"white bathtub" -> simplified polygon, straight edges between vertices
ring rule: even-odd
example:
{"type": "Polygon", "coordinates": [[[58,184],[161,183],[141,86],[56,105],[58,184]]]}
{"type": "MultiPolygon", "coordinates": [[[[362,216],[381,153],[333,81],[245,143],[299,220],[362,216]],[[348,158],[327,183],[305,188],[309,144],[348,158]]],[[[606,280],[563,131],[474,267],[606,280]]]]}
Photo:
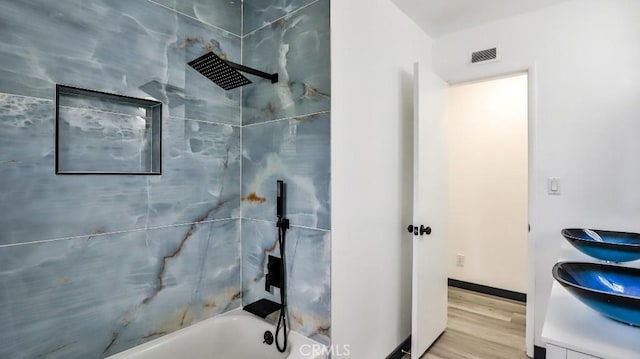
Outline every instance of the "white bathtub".
{"type": "Polygon", "coordinates": [[[106,359],[248,359],[252,358],[265,359],[327,359],[327,347],[292,331],[289,332],[287,353],[279,353],[275,344],[269,345],[263,343],[264,332],[268,330],[275,334],[275,326],[239,308],[218,316],[206,320],[109,357],[106,359]]]}

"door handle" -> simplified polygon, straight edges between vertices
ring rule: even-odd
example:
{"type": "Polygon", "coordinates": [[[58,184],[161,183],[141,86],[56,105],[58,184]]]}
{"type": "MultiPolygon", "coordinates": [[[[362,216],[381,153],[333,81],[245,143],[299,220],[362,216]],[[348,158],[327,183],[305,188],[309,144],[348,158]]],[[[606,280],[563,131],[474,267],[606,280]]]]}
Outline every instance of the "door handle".
{"type": "Polygon", "coordinates": [[[407,229],[409,233],[413,233],[414,235],[418,235],[419,233],[419,228],[417,227],[412,226],[414,225],[409,225],[407,228],[407,229]]]}
{"type": "Polygon", "coordinates": [[[422,225],[419,227],[411,225],[410,224],[407,228],[407,229],[409,233],[412,233],[417,236],[418,235],[422,235],[427,234],[425,235],[430,235],[432,231],[431,227],[422,225]]]}

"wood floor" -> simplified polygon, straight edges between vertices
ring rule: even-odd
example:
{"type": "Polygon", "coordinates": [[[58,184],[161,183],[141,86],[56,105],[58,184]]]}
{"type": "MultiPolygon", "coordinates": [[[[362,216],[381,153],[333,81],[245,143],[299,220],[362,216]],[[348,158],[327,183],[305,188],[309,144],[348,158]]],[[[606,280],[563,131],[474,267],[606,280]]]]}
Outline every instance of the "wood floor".
{"type": "Polygon", "coordinates": [[[525,304],[520,302],[491,296],[456,288],[449,287],[448,324],[446,331],[420,359],[527,359],[525,352],[525,304]]]}

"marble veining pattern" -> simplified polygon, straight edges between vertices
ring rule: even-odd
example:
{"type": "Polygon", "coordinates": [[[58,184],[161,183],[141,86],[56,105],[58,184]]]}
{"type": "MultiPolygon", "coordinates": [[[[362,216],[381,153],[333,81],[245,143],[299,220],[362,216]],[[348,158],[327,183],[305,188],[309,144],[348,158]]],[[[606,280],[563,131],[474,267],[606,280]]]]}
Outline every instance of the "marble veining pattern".
{"type": "Polygon", "coordinates": [[[288,314],[291,329],[325,344],[331,343],[330,292],[331,288],[330,267],[330,132],[330,80],[329,1],[285,0],[266,1],[257,0],[244,3],[244,18],[245,34],[284,15],[282,19],[243,37],[243,64],[279,74],[279,83],[275,84],[258,80],[243,90],[242,131],[242,285],[244,306],[264,297],[279,302],[279,289],[265,292],[264,285],[268,255],[280,256],[275,223],[275,181],[281,179],[287,183],[286,215],[291,221],[292,227],[287,233],[286,246],[288,314]],[[305,5],[309,6],[290,14],[305,5]]]}
{"type": "MultiPolygon", "coordinates": [[[[286,257],[288,311],[290,318],[291,329],[326,344],[330,343],[330,301],[331,295],[330,258],[330,232],[296,227],[292,227],[287,233],[285,241],[286,257]]],[[[270,254],[280,258],[280,253],[277,237],[277,229],[274,222],[255,221],[243,219],[242,224],[242,258],[243,268],[242,272],[243,304],[249,304],[264,297],[280,303],[279,289],[274,288],[270,294],[264,290],[264,279],[267,272],[267,259],[270,254]]]]}
{"type": "Polygon", "coordinates": [[[58,99],[59,106],[65,108],[71,108],[93,110],[97,112],[117,113],[123,115],[141,116],[143,117],[147,116],[147,108],[139,105],[128,102],[127,99],[114,99],[109,96],[103,96],[98,93],[93,93],[91,97],[86,94],[70,94],[67,89],[63,89],[63,94],[58,99]]]}
{"type": "Polygon", "coordinates": [[[270,23],[287,14],[311,3],[316,0],[248,0],[244,2],[244,11],[243,15],[244,27],[244,33],[247,34],[261,27],[270,23]]]}
{"type": "Polygon", "coordinates": [[[207,220],[239,217],[240,201],[240,127],[188,120],[169,118],[165,123],[163,133],[163,176],[148,177],[149,226],[154,227],[172,223],[188,223],[207,220]]]}
{"type": "Polygon", "coordinates": [[[284,180],[287,186],[286,215],[294,225],[326,229],[330,229],[330,113],[324,113],[284,120],[243,127],[242,200],[243,218],[251,218],[265,220],[275,220],[276,180],[284,180]]]}
{"type": "Polygon", "coordinates": [[[313,4],[245,37],[243,41],[243,64],[271,73],[278,72],[280,81],[274,85],[268,81],[257,80],[243,91],[243,101],[242,122],[246,125],[275,119],[279,119],[330,110],[330,34],[329,0],[321,0],[313,4]]]}
{"type": "Polygon", "coordinates": [[[0,325],[3,341],[0,351],[0,357],[19,359],[43,357],[54,359],[95,358],[113,354],[240,305],[239,249],[239,220],[221,221],[97,236],[1,248],[0,254],[0,325]]]}
{"type": "Polygon", "coordinates": [[[163,120],[163,176],[54,176],[54,106],[53,101],[28,97],[0,94],[0,186],[4,189],[0,194],[0,228],[0,244],[10,244],[162,226],[239,216],[240,170],[239,127],[196,121],[170,118],[163,120]]]}
{"type": "Polygon", "coordinates": [[[0,193],[0,244],[20,243],[79,235],[89,235],[145,227],[147,206],[146,176],[55,176],[54,171],[54,101],[27,97],[0,94],[0,187],[4,189],[0,193]]]}
{"type": "Polygon", "coordinates": [[[224,29],[237,35],[241,35],[242,0],[151,0],[158,3],[195,18],[205,23],[224,29]]]}
{"type": "Polygon", "coordinates": [[[0,2],[0,71],[0,92],[53,99],[55,83],[143,98],[150,98],[166,103],[170,116],[240,125],[240,90],[225,92],[189,67],[186,63],[210,50],[235,61],[240,61],[240,38],[234,35],[148,1],[73,0],[59,1],[23,0],[0,2]]]}
{"type": "MultiPolygon", "coordinates": [[[[253,1],[245,11],[245,29],[258,27],[302,7],[308,6],[241,39],[236,19],[229,15],[237,11],[239,0],[64,1],[21,0],[0,2],[0,119],[0,187],[0,273],[0,330],[3,339],[0,358],[92,358],[113,354],[240,305],[264,297],[265,255],[277,253],[276,234],[274,218],[275,179],[283,179],[289,184],[288,215],[294,226],[288,233],[289,309],[292,329],[326,344],[330,343],[330,231],[296,227],[330,228],[329,117],[330,101],[329,0],[299,0],[253,1]],[[53,176],[54,85],[58,83],[163,102],[163,176],[53,176]],[[209,50],[238,63],[243,41],[245,65],[280,74],[280,84],[258,80],[243,89],[243,119],[240,114],[241,90],[224,91],[186,64],[209,50]],[[240,275],[240,205],[249,219],[243,219],[242,279],[240,275]],[[73,236],[77,238],[10,246],[1,246],[73,236]],[[253,124],[243,129],[243,149],[239,148],[241,124],[253,124]],[[239,184],[241,153],[243,157],[243,184],[239,184]]],[[[101,103],[82,106],[99,127],[110,121],[88,110],[113,111],[112,105],[101,103]]]]}
{"type": "Polygon", "coordinates": [[[151,160],[152,130],[150,126],[151,118],[140,116],[119,114],[65,106],[59,108],[58,132],[59,140],[59,169],[66,171],[95,172],[147,172],[151,170],[151,160]]]}

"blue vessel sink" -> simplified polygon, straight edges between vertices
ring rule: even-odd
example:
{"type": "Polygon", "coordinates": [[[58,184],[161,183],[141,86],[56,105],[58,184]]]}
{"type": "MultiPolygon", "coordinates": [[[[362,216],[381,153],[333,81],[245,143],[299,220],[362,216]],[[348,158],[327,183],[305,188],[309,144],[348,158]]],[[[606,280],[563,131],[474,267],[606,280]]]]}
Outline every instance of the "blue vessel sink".
{"type": "Polygon", "coordinates": [[[573,246],[582,252],[594,258],[610,262],[626,262],[640,259],[640,234],[600,230],[582,229],[564,229],[560,232],[573,246]]]}
{"type": "Polygon", "coordinates": [[[594,310],[608,317],[620,322],[634,326],[640,326],[640,269],[595,263],[569,262],[561,262],[554,265],[552,272],[553,277],[575,297],[594,310]]]}

